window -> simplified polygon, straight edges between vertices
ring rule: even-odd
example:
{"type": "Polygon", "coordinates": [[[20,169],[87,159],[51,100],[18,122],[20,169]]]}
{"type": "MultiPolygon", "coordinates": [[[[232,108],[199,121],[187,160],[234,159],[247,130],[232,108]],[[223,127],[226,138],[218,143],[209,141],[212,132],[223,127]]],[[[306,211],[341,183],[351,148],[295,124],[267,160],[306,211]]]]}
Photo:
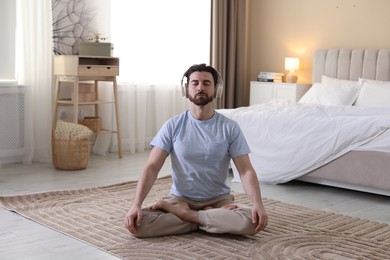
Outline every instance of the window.
{"type": "Polygon", "coordinates": [[[111,41],[114,47],[113,53],[120,58],[121,68],[119,81],[129,83],[164,84],[179,83],[182,75],[187,68],[196,63],[209,63],[210,49],[210,32],[211,0],[205,0],[130,0],[122,1],[112,0],[111,15],[111,41]]]}
{"type": "Polygon", "coordinates": [[[0,3],[0,24],[3,26],[0,26],[1,43],[0,54],[0,86],[5,85],[7,86],[16,84],[15,61],[15,44],[16,22],[16,0],[2,0],[0,3]]]}

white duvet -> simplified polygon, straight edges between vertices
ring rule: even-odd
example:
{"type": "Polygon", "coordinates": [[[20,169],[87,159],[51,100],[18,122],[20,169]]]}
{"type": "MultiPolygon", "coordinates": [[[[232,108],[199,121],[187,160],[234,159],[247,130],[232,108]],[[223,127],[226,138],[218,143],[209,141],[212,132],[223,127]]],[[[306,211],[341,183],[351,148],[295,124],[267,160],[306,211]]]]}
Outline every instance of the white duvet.
{"type": "MultiPolygon", "coordinates": [[[[251,149],[250,157],[253,165],[261,182],[275,183],[283,183],[299,177],[331,161],[352,150],[358,149],[390,131],[390,108],[359,107],[353,106],[326,106],[320,105],[298,104],[286,101],[269,103],[234,109],[220,109],[218,112],[238,122],[244,134],[251,149]]],[[[389,143],[381,145],[381,149],[387,146],[390,150],[390,141],[387,137],[389,143]]],[[[236,171],[234,181],[239,180],[236,171]]]]}

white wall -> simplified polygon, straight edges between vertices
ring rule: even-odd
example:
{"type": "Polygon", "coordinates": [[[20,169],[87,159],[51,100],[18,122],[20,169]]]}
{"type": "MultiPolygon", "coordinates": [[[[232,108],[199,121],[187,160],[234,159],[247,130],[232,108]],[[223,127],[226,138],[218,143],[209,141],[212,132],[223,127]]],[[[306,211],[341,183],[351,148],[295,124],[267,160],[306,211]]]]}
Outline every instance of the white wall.
{"type": "Polygon", "coordinates": [[[96,33],[98,33],[103,37],[107,37],[109,42],[110,35],[111,21],[111,0],[84,0],[86,1],[86,5],[90,7],[95,10],[95,16],[92,22],[92,26],[96,29],[96,33]]]}

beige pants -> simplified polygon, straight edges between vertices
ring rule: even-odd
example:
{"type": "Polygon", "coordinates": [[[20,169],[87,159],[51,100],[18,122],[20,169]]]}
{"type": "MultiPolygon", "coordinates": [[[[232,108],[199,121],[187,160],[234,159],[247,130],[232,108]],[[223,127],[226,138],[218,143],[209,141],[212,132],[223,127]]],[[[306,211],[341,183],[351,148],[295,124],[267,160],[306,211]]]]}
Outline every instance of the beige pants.
{"type": "Polygon", "coordinates": [[[193,223],[184,221],[172,213],[168,213],[158,210],[154,211],[147,208],[143,208],[143,217],[141,226],[137,228],[137,233],[133,236],[140,237],[155,237],[169,235],[184,234],[199,229],[212,233],[226,233],[242,235],[250,235],[255,234],[255,224],[252,223],[251,208],[245,205],[234,203],[234,195],[224,195],[208,201],[193,201],[172,195],[163,199],[171,204],[175,204],[179,201],[183,201],[187,202],[190,208],[198,211],[200,224],[193,223]],[[236,204],[238,207],[232,210],[222,208],[221,207],[228,204],[236,204]],[[212,207],[212,209],[202,210],[206,207],[212,207]]]}

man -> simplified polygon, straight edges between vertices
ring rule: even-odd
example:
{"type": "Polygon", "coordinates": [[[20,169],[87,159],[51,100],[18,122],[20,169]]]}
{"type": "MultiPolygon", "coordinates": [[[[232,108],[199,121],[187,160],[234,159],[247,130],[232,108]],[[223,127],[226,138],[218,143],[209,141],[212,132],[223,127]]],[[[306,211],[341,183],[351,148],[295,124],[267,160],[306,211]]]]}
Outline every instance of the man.
{"type": "Polygon", "coordinates": [[[160,130],[151,143],[152,149],[148,160],[139,178],[133,203],[125,217],[125,226],[135,237],[153,237],[185,233],[199,229],[212,233],[227,233],[243,235],[252,235],[266,228],[268,217],[262,202],[258,180],[249,158],[248,154],[250,150],[242,133],[237,123],[225,117],[214,110],[212,102],[214,98],[222,96],[222,80],[218,72],[213,68],[204,64],[192,65],[183,75],[182,85],[185,94],[191,102],[189,110],[168,120],[160,130]],[[141,209],[142,203],[151,189],[168,155],[171,155],[173,185],[171,189],[171,196],[164,198],[148,208],[141,209]],[[252,203],[252,208],[234,203],[234,198],[225,182],[228,176],[229,163],[232,158],[238,170],[245,191],[252,203]]]}

